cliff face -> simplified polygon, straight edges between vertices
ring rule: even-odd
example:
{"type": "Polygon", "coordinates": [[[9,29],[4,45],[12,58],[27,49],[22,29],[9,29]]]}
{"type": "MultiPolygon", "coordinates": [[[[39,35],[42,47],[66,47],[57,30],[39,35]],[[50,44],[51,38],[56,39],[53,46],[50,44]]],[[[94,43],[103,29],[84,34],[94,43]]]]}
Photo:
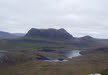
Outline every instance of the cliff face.
{"type": "Polygon", "coordinates": [[[24,36],[27,37],[38,38],[42,38],[55,39],[72,39],[74,37],[72,35],[68,33],[65,29],[57,29],[59,30],[55,29],[38,29],[32,28],[32,29],[28,31],[28,33],[24,36]]]}

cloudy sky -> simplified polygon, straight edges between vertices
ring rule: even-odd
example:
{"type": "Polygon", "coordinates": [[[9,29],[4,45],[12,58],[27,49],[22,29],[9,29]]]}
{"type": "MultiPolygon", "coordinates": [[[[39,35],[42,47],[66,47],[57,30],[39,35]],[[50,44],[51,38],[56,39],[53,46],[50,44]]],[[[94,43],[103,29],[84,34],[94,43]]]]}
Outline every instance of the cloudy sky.
{"type": "Polygon", "coordinates": [[[70,33],[74,36],[77,37],[75,36],[82,37],[80,36],[90,35],[97,38],[108,38],[108,0],[0,0],[0,31],[5,31],[13,33],[23,33],[27,32],[30,28],[64,28],[70,33]]]}

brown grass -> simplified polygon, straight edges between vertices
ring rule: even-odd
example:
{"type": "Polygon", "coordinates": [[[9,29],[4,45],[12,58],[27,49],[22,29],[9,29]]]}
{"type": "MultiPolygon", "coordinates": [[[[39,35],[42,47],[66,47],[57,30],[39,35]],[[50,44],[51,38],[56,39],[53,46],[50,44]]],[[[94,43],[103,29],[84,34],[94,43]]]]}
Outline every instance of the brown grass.
{"type": "Polygon", "coordinates": [[[0,66],[0,75],[89,75],[89,73],[96,72],[101,72],[103,70],[108,68],[108,53],[100,52],[102,53],[97,52],[99,53],[94,53],[86,55],[80,57],[76,57],[67,62],[60,62],[56,63],[52,62],[46,62],[37,60],[33,61],[26,62],[12,65],[6,64],[3,65],[2,63],[0,66]]]}

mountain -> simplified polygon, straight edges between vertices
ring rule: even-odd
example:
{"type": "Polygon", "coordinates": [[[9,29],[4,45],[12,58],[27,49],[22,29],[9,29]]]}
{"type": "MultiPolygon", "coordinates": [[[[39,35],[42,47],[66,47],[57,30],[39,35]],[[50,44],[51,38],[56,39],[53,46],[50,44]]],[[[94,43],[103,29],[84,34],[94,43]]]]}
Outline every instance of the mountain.
{"type": "Polygon", "coordinates": [[[12,50],[10,49],[15,50],[30,50],[28,49],[32,50],[36,49],[36,50],[40,49],[38,50],[43,49],[60,49],[58,50],[63,49],[87,49],[100,47],[104,46],[108,46],[108,44],[105,42],[103,42],[107,40],[102,41],[104,40],[103,39],[101,40],[94,38],[90,36],[86,36],[79,38],[74,37],[70,34],[64,29],[60,28],[62,29],[51,29],[53,28],[47,29],[39,29],[33,28],[29,30],[27,34],[26,33],[24,37],[20,35],[21,36],[17,36],[14,34],[15,35],[8,33],[4,32],[0,32],[3,34],[1,35],[0,36],[2,36],[2,39],[7,39],[7,38],[10,40],[0,40],[0,47],[1,51],[3,49],[12,50]],[[13,39],[14,38],[19,38],[17,39],[13,39]],[[10,37],[11,39],[9,39],[10,37]]]}
{"type": "Polygon", "coordinates": [[[47,29],[38,29],[32,28],[32,29],[28,31],[28,33],[24,36],[27,37],[37,38],[41,38],[54,39],[64,39],[64,40],[68,39],[72,39],[74,37],[72,35],[68,33],[65,29],[51,29],[53,28],[47,29]]]}
{"type": "Polygon", "coordinates": [[[0,39],[11,39],[18,38],[20,37],[13,34],[6,32],[0,31],[0,39]]]}
{"type": "Polygon", "coordinates": [[[90,36],[83,36],[85,37],[75,38],[74,40],[68,41],[73,45],[79,47],[97,47],[103,45],[103,41],[102,43],[101,41],[94,38],[90,36]]]}
{"type": "Polygon", "coordinates": [[[86,40],[94,40],[94,38],[88,35],[88,36],[81,37],[81,39],[86,40]]]}
{"type": "Polygon", "coordinates": [[[65,41],[61,43],[64,43],[66,45],[71,45],[73,47],[95,47],[100,46],[104,43],[103,42],[94,38],[90,36],[85,36],[80,38],[76,38],[74,37],[64,29],[60,28],[62,29],[50,29],[52,28],[48,29],[39,29],[34,28],[30,29],[26,35],[24,37],[29,38],[33,38],[37,39],[35,38],[43,39],[43,37],[45,42],[45,39],[56,40],[65,40],[65,41]]]}
{"type": "Polygon", "coordinates": [[[80,38],[80,42],[81,44],[85,44],[86,46],[89,45],[87,46],[91,45],[95,45],[98,44],[98,46],[101,42],[94,38],[90,36],[85,36],[80,38]]]}

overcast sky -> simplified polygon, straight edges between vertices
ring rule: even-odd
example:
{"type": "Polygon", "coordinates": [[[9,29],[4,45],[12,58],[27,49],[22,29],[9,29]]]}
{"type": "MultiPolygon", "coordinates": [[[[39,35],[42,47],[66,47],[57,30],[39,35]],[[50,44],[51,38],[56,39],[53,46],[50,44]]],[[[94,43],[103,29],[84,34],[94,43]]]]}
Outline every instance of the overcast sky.
{"type": "Polygon", "coordinates": [[[108,38],[108,0],[0,0],[0,31],[3,31],[15,33],[23,33],[27,32],[30,28],[64,28],[70,33],[74,36],[77,37],[75,36],[82,37],[80,36],[90,35],[94,37],[101,38],[108,38]]]}

